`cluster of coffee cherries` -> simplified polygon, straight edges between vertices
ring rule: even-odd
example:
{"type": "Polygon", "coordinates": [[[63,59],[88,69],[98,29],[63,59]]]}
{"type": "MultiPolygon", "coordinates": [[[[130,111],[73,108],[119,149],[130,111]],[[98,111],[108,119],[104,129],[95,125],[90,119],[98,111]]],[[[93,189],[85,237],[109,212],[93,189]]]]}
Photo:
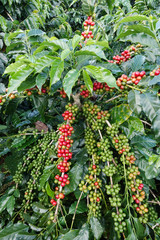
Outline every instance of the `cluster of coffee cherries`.
{"type": "Polygon", "coordinates": [[[118,152],[120,154],[127,154],[127,151],[128,153],[130,149],[127,137],[123,134],[119,134],[121,135],[118,135],[114,137],[113,138],[112,143],[113,143],[115,148],[118,152]]]}
{"type": "Polygon", "coordinates": [[[67,95],[64,90],[63,87],[60,91],[60,94],[62,98],[66,98],[67,96],[67,95]]]}
{"type": "Polygon", "coordinates": [[[124,166],[128,166],[126,170],[126,174],[128,179],[127,183],[130,188],[130,189],[132,196],[133,201],[134,199],[135,204],[134,206],[136,210],[140,215],[139,220],[145,224],[148,220],[148,210],[147,205],[146,203],[142,204],[143,201],[145,201],[145,192],[143,189],[144,186],[142,182],[143,181],[136,177],[140,175],[140,173],[138,167],[134,166],[136,158],[132,152],[130,152],[131,149],[129,145],[127,137],[123,134],[119,134],[118,131],[118,126],[115,132],[115,126],[112,133],[112,131],[112,126],[107,127],[107,133],[109,134],[113,133],[112,134],[112,142],[114,146],[117,151],[121,156],[121,158],[120,159],[124,166]]]}
{"type": "Polygon", "coordinates": [[[56,174],[54,183],[59,185],[55,187],[55,195],[56,201],[55,199],[51,199],[50,203],[54,206],[56,206],[58,201],[65,198],[63,197],[65,197],[63,188],[70,183],[68,174],[65,172],[68,172],[70,168],[70,164],[72,164],[68,161],[72,158],[71,146],[72,148],[73,141],[71,137],[74,132],[74,130],[72,126],[71,125],[71,121],[72,123],[74,119],[75,121],[75,116],[78,110],[78,106],[76,105],[72,105],[70,102],[66,107],[67,111],[66,111],[61,115],[64,117],[64,121],[67,121],[61,125],[58,130],[59,130],[58,148],[57,154],[58,160],[57,168],[61,174],[56,174]]]}
{"type": "Polygon", "coordinates": [[[100,203],[102,198],[100,190],[101,185],[102,187],[102,182],[99,178],[98,176],[100,175],[101,171],[101,170],[99,166],[99,157],[97,154],[96,140],[95,140],[93,132],[88,126],[85,131],[85,144],[88,153],[92,158],[90,161],[91,163],[88,169],[88,173],[79,185],[79,189],[85,193],[88,193],[89,201],[88,207],[89,209],[89,216],[94,216],[98,218],[101,216],[101,205],[100,203]]]}
{"type": "Polygon", "coordinates": [[[137,85],[143,77],[146,77],[146,75],[145,71],[138,72],[137,70],[137,72],[133,72],[131,76],[131,80],[133,84],[137,85]]]}
{"type": "Polygon", "coordinates": [[[17,188],[19,183],[20,184],[26,184],[24,175],[25,177],[26,173],[29,177],[29,178],[27,182],[27,186],[25,191],[24,198],[22,203],[25,209],[30,209],[31,205],[32,207],[32,202],[34,198],[37,194],[36,191],[38,187],[38,182],[46,166],[50,165],[52,163],[53,159],[48,156],[47,152],[49,151],[53,151],[54,148],[57,141],[57,136],[56,132],[52,131],[47,132],[41,136],[38,135],[38,139],[37,140],[32,147],[31,146],[25,155],[24,154],[23,161],[18,164],[18,167],[13,179],[16,184],[17,188]]]}
{"type": "Polygon", "coordinates": [[[156,69],[154,69],[154,70],[150,72],[150,76],[156,76],[160,75],[160,68],[156,69]]]}
{"type": "Polygon", "coordinates": [[[126,76],[128,75],[123,74],[122,76],[117,79],[116,83],[117,85],[121,90],[129,88],[126,86],[127,82],[129,82],[130,80],[130,78],[126,76]]]}
{"type": "Polygon", "coordinates": [[[95,91],[95,93],[99,95],[104,93],[105,92],[112,92],[113,90],[113,88],[111,88],[106,84],[108,83],[102,83],[95,81],[93,85],[93,91],[95,91]]]}
{"type": "Polygon", "coordinates": [[[49,89],[48,86],[43,86],[40,91],[36,85],[34,88],[26,89],[23,93],[28,95],[26,96],[31,96],[33,94],[38,93],[36,94],[40,95],[48,93],[49,89]]]}
{"type": "Polygon", "coordinates": [[[80,91],[80,95],[84,98],[88,98],[92,96],[90,91],[89,91],[85,85],[81,85],[80,91]]]}
{"type": "Polygon", "coordinates": [[[110,115],[107,110],[105,111],[101,111],[100,107],[99,107],[96,105],[95,105],[91,102],[88,101],[84,103],[83,108],[83,112],[87,121],[91,126],[92,129],[95,130],[101,129],[102,130],[106,122],[106,121],[110,116],[110,115]]]}
{"type": "MultiPolygon", "coordinates": [[[[70,149],[74,140],[70,139],[71,136],[73,132],[73,127],[69,124],[62,124],[59,128],[60,138],[59,136],[58,143],[58,151],[57,156],[59,159],[59,163],[57,164],[57,168],[61,174],[62,175],[57,174],[55,177],[55,183],[59,185],[55,187],[56,194],[55,198],[58,200],[59,199],[63,199],[65,196],[63,192],[63,188],[70,183],[69,179],[68,174],[64,174],[69,171],[70,166],[70,162],[69,161],[72,157],[72,153],[70,149]]],[[[53,199],[51,199],[51,203],[54,207],[57,203],[57,201],[53,199]]]]}
{"type": "Polygon", "coordinates": [[[137,44],[135,48],[135,46],[131,46],[127,49],[122,52],[121,55],[119,55],[113,56],[113,60],[108,60],[108,62],[113,63],[120,65],[120,64],[129,60],[130,58],[131,60],[131,57],[135,55],[135,53],[139,50],[137,49],[143,46],[141,44],[137,44]]]}
{"type": "Polygon", "coordinates": [[[70,120],[69,121],[71,125],[75,120],[75,117],[78,111],[78,107],[75,103],[75,105],[73,105],[70,103],[68,104],[67,104],[65,108],[66,108],[66,110],[62,115],[64,119],[64,121],[70,120]]]}
{"type": "Polygon", "coordinates": [[[91,39],[94,37],[93,34],[92,29],[93,31],[95,23],[96,22],[92,21],[92,17],[90,15],[85,21],[83,25],[84,25],[84,29],[85,31],[81,33],[82,37],[82,40],[91,39]]]}
{"type": "Polygon", "coordinates": [[[6,101],[6,100],[1,94],[0,96],[0,105],[3,105],[6,101]]]}

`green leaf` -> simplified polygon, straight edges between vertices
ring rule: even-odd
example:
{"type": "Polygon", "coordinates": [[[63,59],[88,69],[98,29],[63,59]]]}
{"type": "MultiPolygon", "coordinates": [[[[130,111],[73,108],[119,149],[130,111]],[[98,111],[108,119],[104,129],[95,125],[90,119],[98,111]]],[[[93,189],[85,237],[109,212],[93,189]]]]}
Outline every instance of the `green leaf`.
{"type": "MultiPolygon", "coordinates": [[[[36,239],[36,237],[37,235],[31,233],[25,232],[21,232],[16,235],[16,240],[32,240],[36,239]]],[[[9,240],[11,240],[10,238],[9,240]]]]}
{"type": "Polygon", "coordinates": [[[150,46],[152,48],[158,48],[158,44],[157,44],[156,40],[151,37],[150,36],[143,33],[137,33],[137,34],[133,31],[131,32],[135,34],[130,35],[126,35],[126,37],[122,37],[124,38],[120,40],[125,42],[127,41],[131,41],[133,43],[140,43],[145,46],[150,46]]]}
{"type": "Polygon", "coordinates": [[[145,229],[143,225],[141,223],[138,218],[133,218],[134,225],[136,230],[136,234],[138,239],[144,239],[145,235],[145,229]]]}
{"type": "Polygon", "coordinates": [[[57,240],[68,240],[75,239],[75,238],[77,235],[79,231],[80,230],[71,230],[67,233],[59,236],[57,240]]]}
{"type": "Polygon", "coordinates": [[[76,165],[70,170],[69,175],[70,180],[70,184],[65,186],[65,193],[66,195],[76,190],[77,187],[81,178],[83,172],[83,168],[82,165],[81,165],[77,163],[78,164],[74,164],[76,165]]]}
{"type": "Polygon", "coordinates": [[[66,49],[62,51],[61,56],[61,61],[65,61],[63,60],[68,57],[71,52],[69,49],[66,49]]]}
{"type": "Polygon", "coordinates": [[[73,50],[75,49],[80,42],[81,40],[81,36],[76,34],[73,38],[72,40],[72,44],[73,50]]]}
{"type": "Polygon", "coordinates": [[[26,34],[30,37],[33,36],[42,36],[46,33],[39,29],[33,29],[31,30],[26,34]]]}
{"type": "Polygon", "coordinates": [[[140,70],[142,66],[145,61],[145,56],[140,55],[136,55],[133,59],[132,57],[131,64],[131,68],[133,72],[140,70]]]}
{"type": "Polygon", "coordinates": [[[95,238],[95,239],[99,240],[101,237],[103,233],[103,229],[98,219],[94,217],[93,216],[90,220],[90,223],[93,234],[95,238]]]}
{"type": "Polygon", "coordinates": [[[160,83],[160,75],[153,77],[149,82],[148,84],[149,86],[154,85],[158,83],[160,83]]]}
{"type": "Polygon", "coordinates": [[[55,192],[51,190],[49,183],[48,181],[46,184],[46,189],[47,195],[51,197],[52,198],[54,198],[55,192]]]}
{"type": "Polygon", "coordinates": [[[129,126],[130,126],[137,131],[140,132],[144,133],[144,128],[143,124],[140,120],[139,118],[135,117],[129,117],[128,122],[129,122],[129,126]]]}
{"type": "MultiPolygon", "coordinates": [[[[78,207],[76,211],[76,214],[83,213],[87,211],[88,209],[86,203],[87,202],[81,201],[78,205],[78,207]]],[[[68,215],[69,214],[74,214],[75,212],[76,207],[77,203],[77,201],[76,201],[70,206],[69,211],[68,215]]]]}
{"type": "Polygon", "coordinates": [[[44,207],[41,203],[37,202],[34,202],[32,206],[34,212],[38,213],[42,213],[40,214],[45,213],[49,210],[48,209],[44,207]]]}
{"type": "Polygon", "coordinates": [[[42,72],[42,70],[46,67],[50,66],[56,58],[51,56],[44,56],[40,58],[36,61],[35,68],[36,72],[38,73],[42,72]]]}
{"type": "Polygon", "coordinates": [[[98,82],[103,82],[107,83],[109,87],[116,87],[117,89],[116,81],[115,77],[112,75],[111,71],[108,70],[108,69],[101,67],[97,67],[92,65],[88,65],[84,67],[87,69],[85,70],[88,70],[98,82]]]}
{"type": "Polygon", "coordinates": [[[24,65],[21,69],[14,74],[10,76],[9,83],[8,88],[9,86],[8,93],[8,94],[12,92],[13,90],[17,90],[17,89],[24,80],[25,82],[25,80],[33,71],[33,69],[28,66],[24,65]]]}
{"type": "Polygon", "coordinates": [[[149,149],[155,147],[157,144],[157,142],[153,139],[149,137],[143,136],[137,135],[139,136],[134,136],[131,141],[131,144],[135,146],[139,146],[139,147],[141,146],[147,149],[149,149]]]}
{"type": "Polygon", "coordinates": [[[7,23],[6,19],[2,16],[0,14],[0,25],[3,31],[5,32],[7,29],[7,23]]]}
{"type": "Polygon", "coordinates": [[[64,62],[59,59],[55,59],[52,64],[50,72],[50,86],[54,84],[60,80],[62,72],[63,72],[64,68],[64,62]]]}
{"type": "Polygon", "coordinates": [[[143,25],[137,24],[139,25],[133,25],[127,26],[127,31],[125,32],[120,33],[117,38],[117,39],[125,37],[129,35],[131,35],[137,33],[144,33],[150,36],[156,40],[156,35],[147,27],[146,27],[143,25]]]}
{"type": "Polygon", "coordinates": [[[5,70],[4,74],[11,73],[11,72],[15,72],[19,69],[18,68],[22,66],[23,63],[24,65],[24,62],[20,61],[13,63],[8,66],[5,70]]]}
{"type": "Polygon", "coordinates": [[[38,74],[36,78],[36,84],[39,90],[41,91],[42,85],[46,82],[48,75],[47,73],[43,72],[42,72],[38,74]]]}
{"type": "Polygon", "coordinates": [[[40,180],[39,181],[39,190],[41,190],[44,186],[46,182],[47,182],[50,177],[52,172],[47,170],[45,170],[41,176],[40,180]]]}
{"type": "Polygon", "coordinates": [[[91,46],[86,46],[84,47],[80,50],[75,52],[75,56],[86,55],[96,56],[98,57],[106,60],[105,54],[104,53],[102,49],[102,47],[94,45],[89,45],[91,46]]]}
{"type": "Polygon", "coordinates": [[[143,15],[142,15],[136,14],[138,15],[128,16],[119,21],[115,26],[115,30],[117,30],[119,25],[122,23],[130,22],[137,21],[145,21],[143,20],[149,21],[150,20],[147,16],[143,15]]]}
{"type": "Polygon", "coordinates": [[[157,95],[152,94],[154,93],[148,92],[144,92],[146,93],[141,94],[141,100],[142,108],[147,117],[149,118],[152,123],[153,120],[156,116],[160,106],[160,100],[157,95]]]}
{"type": "Polygon", "coordinates": [[[105,48],[109,48],[108,41],[104,40],[100,41],[94,40],[88,40],[86,44],[86,46],[93,45],[95,45],[100,46],[105,48]]]}
{"type": "Polygon", "coordinates": [[[4,196],[0,198],[0,213],[5,209],[7,208],[7,205],[9,201],[11,198],[11,196],[4,195],[4,196]]]}
{"type": "Polygon", "coordinates": [[[145,173],[146,178],[149,179],[156,178],[160,172],[156,167],[155,164],[151,164],[153,165],[147,166],[145,173]]]}
{"type": "Polygon", "coordinates": [[[12,216],[14,208],[15,203],[15,199],[14,196],[11,196],[11,197],[7,203],[7,209],[8,213],[12,216]]]}
{"type": "Polygon", "coordinates": [[[65,40],[61,40],[56,39],[52,40],[51,39],[51,44],[55,44],[53,45],[55,46],[62,49],[67,49],[68,47],[68,46],[65,40]]]}
{"type": "Polygon", "coordinates": [[[125,121],[130,117],[132,113],[131,109],[130,109],[128,104],[122,104],[114,107],[110,110],[111,116],[111,118],[113,122],[121,124],[125,121]]]}
{"type": "Polygon", "coordinates": [[[17,239],[15,240],[19,239],[17,237],[18,233],[22,231],[26,231],[28,230],[28,226],[21,223],[16,223],[18,224],[11,225],[7,227],[6,227],[0,231],[0,239],[3,240],[8,240],[17,239]]]}
{"type": "Polygon", "coordinates": [[[95,0],[82,0],[82,9],[85,14],[89,16],[92,16],[94,12],[94,10],[95,0]]]}
{"type": "Polygon", "coordinates": [[[3,130],[7,129],[7,126],[5,125],[1,125],[0,123],[0,131],[3,130]]]}
{"type": "Polygon", "coordinates": [[[63,80],[63,84],[64,90],[68,96],[69,98],[72,91],[72,89],[75,83],[78,79],[79,75],[79,71],[75,70],[77,69],[73,69],[69,71],[65,76],[63,80]]]}
{"type": "Polygon", "coordinates": [[[79,233],[76,238],[73,239],[75,240],[89,240],[89,231],[88,224],[84,224],[80,230],[79,233]]]}
{"type": "Polygon", "coordinates": [[[83,71],[83,76],[84,82],[87,88],[91,93],[93,89],[93,83],[88,73],[84,70],[83,71]]]}
{"type": "Polygon", "coordinates": [[[135,90],[131,90],[128,95],[128,101],[130,109],[136,114],[139,115],[141,112],[142,107],[141,106],[141,96],[139,91],[135,90]]]}
{"type": "Polygon", "coordinates": [[[158,140],[160,140],[160,108],[156,114],[156,117],[153,119],[152,124],[152,129],[154,130],[155,134],[155,138],[158,140]]]}
{"type": "Polygon", "coordinates": [[[21,92],[27,89],[29,89],[35,87],[36,83],[36,78],[34,78],[31,76],[29,76],[26,80],[22,82],[18,88],[17,87],[18,92],[21,92]]]}

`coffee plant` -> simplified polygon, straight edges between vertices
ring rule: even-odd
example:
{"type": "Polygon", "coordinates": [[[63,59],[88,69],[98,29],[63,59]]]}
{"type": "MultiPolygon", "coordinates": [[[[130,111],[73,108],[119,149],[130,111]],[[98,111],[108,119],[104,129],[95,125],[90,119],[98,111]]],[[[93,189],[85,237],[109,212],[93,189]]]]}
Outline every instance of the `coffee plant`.
{"type": "Polygon", "coordinates": [[[0,239],[5,240],[10,239],[65,240],[69,239],[82,240],[124,239],[129,240],[160,240],[160,198],[159,194],[160,168],[160,60],[160,10],[158,1],[110,1],[80,0],[68,1],[63,1],[29,1],[25,6],[25,1],[0,1],[3,8],[0,12],[0,24],[1,28],[0,39],[1,56],[0,63],[0,131],[0,227],[0,239]]]}

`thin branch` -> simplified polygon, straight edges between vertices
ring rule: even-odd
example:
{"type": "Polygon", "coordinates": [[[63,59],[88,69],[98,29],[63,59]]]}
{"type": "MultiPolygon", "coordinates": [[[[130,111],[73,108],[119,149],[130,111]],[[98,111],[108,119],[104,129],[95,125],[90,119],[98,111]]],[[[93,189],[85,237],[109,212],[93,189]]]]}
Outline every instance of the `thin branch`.
{"type": "Polygon", "coordinates": [[[151,127],[152,125],[146,121],[140,119],[140,121],[151,127]]]}
{"type": "Polygon", "coordinates": [[[73,225],[75,218],[77,209],[80,201],[83,194],[83,191],[82,191],[76,205],[75,211],[73,216],[70,230],[72,230],[73,225]]]}
{"type": "Polygon", "coordinates": [[[122,94],[119,95],[114,97],[113,97],[107,100],[105,103],[107,103],[116,99],[122,96],[122,94]]]}
{"type": "Polygon", "coordinates": [[[6,13],[13,23],[14,20],[8,12],[6,10],[6,13]]]}

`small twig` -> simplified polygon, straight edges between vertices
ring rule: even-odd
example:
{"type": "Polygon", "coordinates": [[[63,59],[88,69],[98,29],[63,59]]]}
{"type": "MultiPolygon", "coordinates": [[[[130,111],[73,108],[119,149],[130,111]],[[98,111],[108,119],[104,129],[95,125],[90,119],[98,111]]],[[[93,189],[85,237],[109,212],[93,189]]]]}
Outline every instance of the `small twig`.
{"type": "Polygon", "coordinates": [[[112,128],[112,126],[108,120],[106,120],[107,125],[111,128],[112,128]]]}
{"type": "Polygon", "coordinates": [[[140,119],[140,121],[151,127],[152,125],[146,121],[140,119]]]}
{"type": "Polygon", "coordinates": [[[152,229],[153,229],[160,225],[159,223],[156,223],[153,227],[152,225],[152,229]]]}
{"type": "Polygon", "coordinates": [[[13,23],[14,20],[8,12],[6,10],[6,13],[13,23]]]}
{"type": "Polygon", "coordinates": [[[107,103],[116,99],[122,96],[122,94],[119,95],[114,97],[113,97],[107,100],[105,103],[107,103]]]}
{"type": "Polygon", "coordinates": [[[153,201],[148,201],[148,203],[155,204],[156,204],[160,205],[159,202],[153,201]]]}
{"type": "Polygon", "coordinates": [[[157,204],[160,205],[160,203],[155,195],[151,189],[149,187],[149,189],[151,193],[155,199],[156,201],[157,199],[157,204]]]}
{"type": "Polygon", "coordinates": [[[76,205],[75,211],[73,216],[70,230],[72,230],[73,225],[75,218],[77,209],[80,201],[83,194],[83,191],[82,191],[76,205]]]}
{"type": "Polygon", "coordinates": [[[117,168],[117,165],[113,157],[112,160],[112,161],[117,168]]]}

